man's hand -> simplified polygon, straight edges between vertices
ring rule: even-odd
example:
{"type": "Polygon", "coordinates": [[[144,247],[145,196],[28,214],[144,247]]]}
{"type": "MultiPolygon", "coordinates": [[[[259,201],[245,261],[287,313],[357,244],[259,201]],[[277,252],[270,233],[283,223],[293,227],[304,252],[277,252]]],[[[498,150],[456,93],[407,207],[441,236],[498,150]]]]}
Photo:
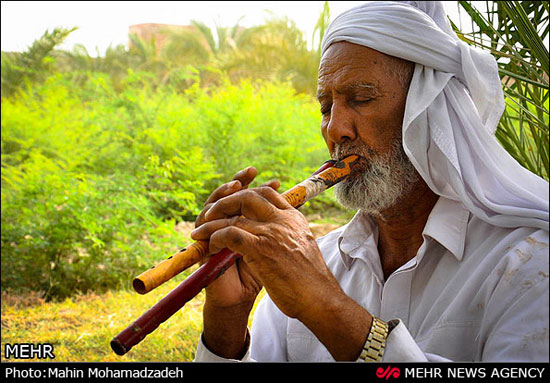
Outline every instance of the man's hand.
{"type": "MultiPolygon", "coordinates": [[[[246,263],[240,259],[213,283],[205,289],[206,293],[206,300],[203,312],[204,322],[204,340],[210,350],[220,356],[228,358],[239,358],[244,345],[249,314],[256,298],[262,286],[252,275],[246,263]]],[[[212,193],[205,203],[205,207],[196,220],[195,225],[197,229],[206,222],[205,216],[217,201],[239,191],[247,189],[258,173],[255,168],[249,167],[237,173],[231,181],[221,186],[212,193]]],[[[278,181],[271,181],[265,185],[276,190],[280,185],[278,181]]]]}
{"type": "Polygon", "coordinates": [[[207,297],[204,310],[204,341],[211,351],[226,358],[240,358],[245,349],[246,329],[249,314],[259,289],[264,286],[270,297],[283,313],[302,322],[318,337],[337,360],[354,360],[359,354],[371,324],[371,315],[344,293],[325,263],[305,217],[288,203],[273,187],[245,188],[255,176],[255,171],[245,170],[237,186],[224,185],[215,192],[199,218],[199,225],[192,233],[193,240],[209,239],[210,252],[215,253],[226,247],[240,254],[242,258],[221,277],[206,289],[207,297]]]}
{"type": "MultiPolygon", "coordinates": [[[[228,309],[237,306],[242,306],[245,302],[249,302],[251,306],[262,287],[258,282],[254,280],[245,264],[238,260],[235,267],[229,268],[216,282],[211,284],[206,290],[208,305],[222,309],[228,309]]],[[[212,193],[205,203],[205,207],[198,217],[195,224],[196,228],[191,235],[196,241],[199,237],[195,234],[203,229],[199,228],[207,221],[206,216],[217,201],[242,190],[246,190],[257,174],[256,168],[249,167],[238,172],[234,177],[232,181],[221,186],[212,193]]],[[[215,249],[210,245],[210,253],[215,254],[224,248],[215,249]]],[[[273,187],[279,187],[277,182],[273,187]]],[[[204,237],[203,239],[207,239],[210,237],[204,237]]]]}
{"type": "Polygon", "coordinates": [[[277,306],[289,317],[299,318],[313,307],[319,291],[328,291],[339,286],[326,266],[305,217],[288,203],[279,193],[268,187],[261,187],[256,189],[243,190],[220,199],[210,207],[208,212],[204,215],[205,223],[192,233],[193,239],[210,239],[210,252],[215,253],[226,247],[242,255],[247,269],[263,285],[277,306]]]}

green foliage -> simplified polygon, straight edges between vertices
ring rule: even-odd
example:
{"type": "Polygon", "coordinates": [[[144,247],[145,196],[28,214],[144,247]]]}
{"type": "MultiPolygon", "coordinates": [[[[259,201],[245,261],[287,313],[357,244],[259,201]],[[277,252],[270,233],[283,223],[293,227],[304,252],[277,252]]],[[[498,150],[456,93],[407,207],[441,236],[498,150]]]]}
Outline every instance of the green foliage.
{"type": "Polygon", "coordinates": [[[108,74],[93,72],[80,72],[76,86],[74,73],[53,75],[41,84],[31,84],[16,98],[3,98],[1,108],[2,146],[2,289],[42,291],[47,299],[64,297],[90,290],[100,291],[129,285],[132,278],[184,244],[173,229],[177,221],[194,220],[211,191],[246,166],[255,165],[259,171],[258,184],[273,178],[280,178],[285,189],[302,179],[321,164],[327,156],[319,131],[318,107],[311,97],[296,95],[290,84],[246,81],[233,85],[225,78],[221,87],[201,88],[196,72],[189,69],[180,75],[187,83],[185,92],[175,82],[163,87],[156,86],[156,76],[149,72],[128,72],[118,92],[108,74]]]}
{"type": "Polygon", "coordinates": [[[303,33],[292,20],[285,18],[277,18],[273,17],[261,25],[249,28],[240,35],[238,42],[237,49],[231,50],[229,54],[219,55],[216,65],[229,74],[230,78],[235,79],[250,78],[280,81],[290,81],[296,91],[307,94],[314,95],[317,87],[317,71],[320,57],[316,51],[309,50],[303,33]]]}
{"type": "Polygon", "coordinates": [[[246,81],[233,86],[229,82],[211,92],[205,92],[197,87],[189,92],[193,100],[193,121],[197,125],[195,129],[205,134],[203,148],[215,165],[216,172],[221,175],[221,179],[230,179],[234,173],[246,166],[253,165],[259,170],[258,182],[263,182],[275,177],[281,180],[283,187],[290,187],[290,183],[306,176],[309,171],[318,166],[326,159],[327,153],[319,133],[318,127],[320,123],[317,105],[310,97],[294,95],[291,85],[246,81]]]}
{"type": "Polygon", "coordinates": [[[56,28],[51,32],[47,31],[30,46],[28,50],[20,54],[6,54],[2,53],[1,62],[1,85],[2,97],[15,94],[25,82],[34,81],[39,81],[52,72],[53,68],[54,59],[52,55],[54,48],[61,43],[72,32],[78,28],[67,29],[61,28],[56,28]]]}
{"type": "Polygon", "coordinates": [[[468,1],[459,1],[459,3],[472,19],[473,32],[468,34],[459,33],[460,37],[469,43],[491,52],[497,61],[505,95],[506,108],[495,135],[504,147],[518,162],[531,171],[548,180],[549,174],[549,117],[548,92],[549,60],[547,44],[543,41],[548,38],[549,28],[548,2],[532,1],[511,1],[485,2],[485,9],[475,7],[468,1]]]}
{"type": "Polygon", "coordinates": [[[111,287],[123,287],[122,283],[132,278],[132,271],[146,266],[153,250],[147,239],[171,234],[171,229],[152,214],[148,201],[139,190],[144,188],[133,179],[121,174],[104,177],[67,171],[59,161],[51,160],[35,150],[21,166],[4,168],[2,176],[2,287],[10,289],[27,289],[44,292],[46,298],[67,296],[92,289],[100,292],[111,287]]]}
{"type": "MultiPolygon", "coordinates": [[[[131,35],[132,45],[111,47],[103,57],[91,57],[85,48],[77,45],[70,53],[53,50],[72,30],[48,31],[24,53],[2,53],[1,155],[2,177],[1,212],[2,290],[40,290],[48,300],[91,290],[99,291],[129,285],[132,278],[186,243],[173,231],[176,222],[195,219],[211,191],[246,166],[255,166],[259,173],[256,185],[274,178],[280,179],[282,192],[306,177],[329,157],[319,132],[320,114],[312,96],[315,92],[320,42],[331,16],[326,2],[315,28],[314,48],[309,50],[301,32],[289,19],[272,19],[257,27],[245,29],[238,26],[212,29],[195,21],[195,29],[171,34],[163,52],[158,52],[153,41],[145,42],[131,35]]],[[[521,164],[548,179],[548,62],[543,39],[548,37],[548,7],[537,2],[502,2],[485,17],[466,2],[461,2],[480,29],[461,38],[491,51],[498,61],[508,105],[496,136],[521,164]]],[[[303,207],[304,213],[316,213],[336,206],[330,191],[303,207]]]]}

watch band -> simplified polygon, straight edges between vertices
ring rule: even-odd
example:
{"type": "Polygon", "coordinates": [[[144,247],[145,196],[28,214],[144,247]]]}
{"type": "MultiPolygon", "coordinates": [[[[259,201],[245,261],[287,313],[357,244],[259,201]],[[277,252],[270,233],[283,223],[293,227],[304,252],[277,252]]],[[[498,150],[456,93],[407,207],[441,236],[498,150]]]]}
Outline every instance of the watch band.
{"type": "Polygon", "coordinates": [[[388,335],[389,331],[389,327],[387,323],[378,318],[373,317],[371,328],[368,335],[367,340],[364,346],[359,359],[360,361],[369,362],[378,362],[382,361],[386,343],[386,339],[388,335]]]}

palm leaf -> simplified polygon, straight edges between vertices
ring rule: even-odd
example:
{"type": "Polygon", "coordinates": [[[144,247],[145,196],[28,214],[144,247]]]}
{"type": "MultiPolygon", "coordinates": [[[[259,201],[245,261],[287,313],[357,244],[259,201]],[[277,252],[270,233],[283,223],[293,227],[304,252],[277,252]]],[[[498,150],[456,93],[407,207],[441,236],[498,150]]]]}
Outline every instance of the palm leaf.
{"type": "Polygon", "coordinates": [[[503,85],[506,107],[496,132],[496,137],[506,150],[523,166],[542,177],[548,180],[549,169],[548,88],[548,50],[543,42],[548,33],[548,3],[533,1],[511,1],[485,2],[485,9],[481,10],[468,1],[459,1],[460,6],[470,16],[473,26],[471,33],[464,34],[457,30],[457,33],[462,40],[489,52],[495,57],[503,85]]]}
{"type": "Polygon", "coordinates": [[[47,30],[40,38],[34,41],[27,51],[17,54],[12,57],[2,54],[2,69],[1,77],[2,89],[2,96],[9,96],[15,94],[26,81],[42,81],[54,68],[53,63],[55,62],[54,55],[54,49],[65,40],[68,35],[78,28],[75,27],[70,29],[62,28],[56,28],[51,31],[47,30]]]}
{"type": "Polygon", "coordinates": [[[194,27],[195,26],[200,33],[204,38],[208,44],[212,53],[214,53],[217,52],[217,48],[212,31],[207,25],[201,22],[194,20],[190,21],[194,27]]]}
{"type": "Polygon", "coordinates": [[[536,60],[536,61],[540,63],[544,72],[549,73],[549,53],[544,44],[536,29],[531,22],[520,2],[516,1],[510,2],[504,1],[500,4],[517,29],[518,34],[522,37],[522,41],[530,51],[536,60]]]}

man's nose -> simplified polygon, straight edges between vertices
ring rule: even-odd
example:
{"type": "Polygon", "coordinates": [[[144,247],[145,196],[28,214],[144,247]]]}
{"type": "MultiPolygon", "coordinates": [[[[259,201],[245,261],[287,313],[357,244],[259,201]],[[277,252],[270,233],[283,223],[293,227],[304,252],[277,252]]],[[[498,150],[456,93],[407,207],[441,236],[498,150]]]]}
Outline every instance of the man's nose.
{"type": "Polygon", "coordinates": [[[355,140],[357,136],[354,120],[349,111],[344,106],[334,103],[331,110],[330,120],[327,126],[327,134],[329,139],[334,143],[339,144],[347,141],[351,142],[355,140]]]}

